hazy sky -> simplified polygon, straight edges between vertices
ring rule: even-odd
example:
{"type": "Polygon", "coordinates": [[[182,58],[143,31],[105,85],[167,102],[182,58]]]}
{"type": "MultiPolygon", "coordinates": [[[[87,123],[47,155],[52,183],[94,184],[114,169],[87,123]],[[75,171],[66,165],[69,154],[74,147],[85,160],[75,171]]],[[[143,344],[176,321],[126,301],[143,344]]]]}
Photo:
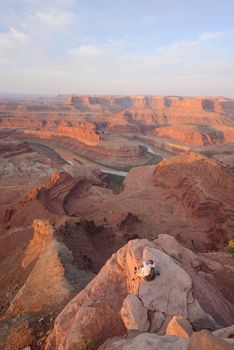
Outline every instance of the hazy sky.
{"type": "Polygon", "coordinates": [[[82,0],[0,0],[0,92],[37,93],[53,94],[62,93],[119,94],[191,95],[221,95],[234,97],[234,0],[82,0]]]}

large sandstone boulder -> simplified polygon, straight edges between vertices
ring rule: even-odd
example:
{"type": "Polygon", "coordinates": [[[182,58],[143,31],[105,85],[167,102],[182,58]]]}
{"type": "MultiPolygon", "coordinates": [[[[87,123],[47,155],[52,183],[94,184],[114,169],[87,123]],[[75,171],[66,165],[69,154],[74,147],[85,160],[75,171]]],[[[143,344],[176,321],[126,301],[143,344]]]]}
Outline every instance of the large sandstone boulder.
{"type": "Polygon", "coordinates": [[[121,309],[121,316],[123,321],[125,325],[128,330],[132,330],[136,329],[140,331],[146,331],[149,329],[150,323],[149,325],[148,314],[147,316],[148,311],[144,306],[142,302],[137,296],[133,295],[128,295],[124,300],[123,305],[121,309]]]}
{"type": "Polygon", "coordinates": [[[166,332],[169,335],[173,335],[188,339],[189,339],[193,332],[192,326],[191,325],[184,317],[180,316],[173,316],[167,327],[166,332]]]}
{"type": "Polygon", "coordinates": [[[232,338],[234,343],[234,325],[231,326],[217,330],[214,332],[213,333],[215,336],[223,338],[232,338]]]}
{"type": "Polygon", "coordinates": [[[193,334],[189,343],[187,350],[234,350],[234,345],[228,343],[223,339],[216,337],[206,330],[201,331],[193,334]]]}
{"type": "Polygon", "coordinates": [[[233,350],[234,346],[233,343],[228,343],[228,339],[220,339],[210,333],[209,331],[204,330],[202,331],[193,333],[190,341],[182,337],[169,335],[160,336],[156,334],[149,333],[137,334],[130,334],[125,338],[115,338],[107,340],[98,350],[129,350],[146,349],[178,350],[184,350],[182,349],[191,350],[233,350]]]}
{"type": "MultiPolygon", "coordinates": [[[[50,344],[54,343],[56,349],[67,350],[72,346],[80,346],[86,339],[90,339],[98,345],[102,344],[106,339],[118,335],[123,335],[127,329],[134,329],[140,331],[149,329],[150,332],[165,334],[168,324],[173,316],[180,315],[191,323],[194,328],[198,329],[207,328],[213,330],[217,328],[216,312],[208,314],[207,309],[224,307],[228,310],[229,304],[224,298],[220,299],[220,292],[213,285],[212,300],[210,307],[202,307],[200,301],[194,294],[194,288],[196,284],[206,290],[204,295],[208,295],[210,291],[210,284],[206,280],[206,275],[202,274],[193,280],[193,276],[199,272],[199,259],[191,252],[178,244],[177,249],[181,249],[183,256],[181,260],[186,264],[186,271],[182,264],[170,256],[166,248],[167,239],[171,244],[171,237],[165,234],[160,241],[154,242],[143,239],[132,240],[111,257],[99,273],[86,288],[75,297],[63,310],[56,319],[53,333],[46,349],[51,349],[50,344]],[[134,267],[140,264],[145,259],[153,259],[161,274],[153,281],[145,282],[135,276],[134,267]]],[[[210,302],[210,298],[205,300],[210,302]]]]}
{"type": "Polygon", "coordinates": [[[98,350],[150,350],[154,349],[171,350],[187,350],[188,340],[178,337],[168,335],[162,336],[155,334],[148,333],[144,333],[137,336],[132,339],[127,338],[118,340],[112,340],[108,341],[101,346],[98,350]]]}
{"type": "MultiPolygon", "coordinates": [[[[188,249],[179,244],[173,236],[161,234],[155,242],[166,253],[173,256],[174,260],[187,272],[193,282],[193,294],[203,309],[213,317],[219,325],[223,325],[227,326],[234,323],[234,304],[227,300],[222,293],[220,288],[224,288],[224,285],[219,285],[214,276],[215,271],[220,273],[220,269],[222,269],[221,264],[207,258],[204,261],[204,257],[198,256],[188,249]]],[[[212,330],[212,325],[202,320],[198,322],[193,322],[193,328],[196,330],[201,330],[202,328],[206,328],[212,330]]],[[[222,273],[226,274],[231,266],[226,266],[222,273]]]]}
{"type": "MultiPolygon", "coordinates": [[[[127,287],[125,281],[125,277],[115,255],[106,263],[106,264],[95,279],[65,307],[56,319],[54,329],[56,349],[69,349],[73,346],[78,346],[83,343],[85,339],[94,339],[93,341],[101,344],[105,339],[114,335],[119,335],[124,333],[125,329],[123,322],[120,316],[120,311],[123,301],[127,294],[127,287]]],[[[54,339],[50,339],[47,349],[51,349],[51,345],[54,339]]]]}

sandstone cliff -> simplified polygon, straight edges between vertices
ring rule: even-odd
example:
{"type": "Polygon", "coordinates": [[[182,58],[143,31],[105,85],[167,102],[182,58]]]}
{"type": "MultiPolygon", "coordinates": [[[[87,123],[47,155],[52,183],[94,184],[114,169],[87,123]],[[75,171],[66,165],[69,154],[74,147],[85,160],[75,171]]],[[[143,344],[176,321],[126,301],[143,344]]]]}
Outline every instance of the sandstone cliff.
{"type": "Polygon", "coordinates": [[[212,97],[188,97],[166,96],[145,96],[141,95],[137,96],[89,96],[73,95],[71,96],[67,96],[67,103],[70,105],[74,105],[81,111],[94,111],[95,110],[104,113],[108,116],[108,113],[126,113],[126,116],[132,118],[132,120],[144,121],[146,123],[151,123],[159,125],[171,124],[175,122],[186,123],[190,122],[195,124],[200,123],[206,124],[224,123],[223,114],[224,116],[227,110],[229,114],[233,112],[233,103],[231,100],[212,97]]]}
{"type": "MultiPolygon", "coordinates": [[[[21,276],[27,275],[22,284],[11,301],[8,308],[1,318],[0,323],[0,347],[8,350],[13,349],[20,349],[27,345],[27,340],[35,349],[42,348],[42,344],[45,339],[45,334],[51,326],[54,317],[63,306],[78,292],[83,289],[94,275],[90,270],[84,270],[83,266],[74,264],[74,258],[70,249],[60,240],[56,237],[56,228],[47,221],[39,219],[33,222],[34,233],[33,238],[26,248],[21,263],[21,276]],[[20,336],[22,331],[22,339],[20,336]],[[9,323],[12,326],[8,327],[9,323]]],[[[8,277],[13,280],[14,276],[10,270],[8,277]]],[[[18,265],[13,268],[17,271],[18,265]]]]}
{"type": "Polygon", "coordinates": [[[93,281],[66,306],[56,319],[53,334],[49,337],[46,349],[68,350],[73,346],[79,346],[86,339],[92,339],[98,345],[109,337],[124,334],[125,328],[156,333],[165,334],[168,323],[174,315],[181,315],[191,323],[196,330],[204,328],[215,329],[220,325],[228,325],[234,322],[233,305],[223,296],[219,286],[215,285],[213,279],[210,274],[206,272],[200,259],[190,251],[184,248],[168,235],[162,235],[157,241],[137,240],[131,241],[111,257],[93,281]],[[134,276],[134,266],[149,258],[154,260],[161,275],[151,282],[144,282],[134,276]],[[171,257],[174,251],[181,257],[177,260],[171,257]],[[199,295],[198,290],[202,287],[203,293],[199,295]],[[209,290],[213,291],[211,296],[209,290]]]}
{"type": "Polygon", "coordinates": [[[165,187],[183,203],[185,210],[193,216],[200,217],[211,216],[214,220],[214,222],[222,221],[222,218],[231,213],[233,202],[234,182],[232,177],[226,173],[215,163],[195,153],[188,153],[172,158],[157,165],[154,172],[154,184],[157,186],[161,186],[165,187]]]}
{"type": "MultiPolygon", "coordinates": [[[[32,261],[37,260],[26,282],[13,299],[7,311],[6,315],[11,315],[16,314],[20,311],[26,312],[37,312],[40,310],[45,310],[49,307],[55,307],[68,300],[72,293],[75,289],[66,277],[66,269],[71,268],[72,256],[68,249],[60,243],[56,242],[53,236],[53,228],[48,222],[40,220],[35,220],[33,224],[34,230],[34,236],[32,241],[26,250],[25,257],[22,263],[22,267],[26,268],[32,261]]],[[[74,276],[70,276],[70,280],[75,280],[78,276],[78,272],[74,270],[74,276]]]]}
{"type": "MultiPolygon", "coordinates": [[[[224,135],[221,131],[216,130],[211,127],[201,127],[193,125],[181,124],[174,124],[176,125],[165,127],[155,129],[155,135],[160,136],[165,136],[186,144],[190,144],[200,146],[205,146],[213,144],[219,144],[224,142],[224,135]]],[[[225,140],[228,140],[226,135],[225,140]]]]}
{"type": "Polygon", "coordinates": [[[57,126],[55,128],[51,128],[45,127],[38,131],[36,131],[30,130],[26,132],[29,134],[35,135],[42,138],[49,138],[53,136],[60,137],[68,137],[76,140],[80,142],[88,145],[95,146],[102,138],[95,130],[95,125],[90,123],[84,122],[75,123],[67,122],[62,121],[64,122],[59,122],[57,126]]]}
{"type": "Polygon", "coordinates": [[[25,118],[19,117],[17,118],[4,118],[0,119],[0,128],[6,129],[9,128],[13,128],[22,130],[26,134],[44,138],[49,138],[53,136],[64,137],[69,137],[85,144],[94,146],[102,139],[101,135],[95,130],[95,124],[83,121],[75,122],[77,121],[61,121],[54,119],[54,120],[50,118],[46,119],[40,118],[25,118]]]}
{"type": "MultiPolygon", "coordinates": [[[[128,137],[130,133],[140,137],[145,134],[156,141],[152,143],[157,147],[178,152],[183,152],[183,145],[206,147],[210,145],[220,145],[234,142],[233,101],[228,99],[211,97],[139,96],[113,96],[69,95],[56,102],[48,100],[41,104],[35,101],[35,105],[28,106],[26,101],[22,104],[5,105],[0,103],[0,129],[16,129],[26,136],[33,135],[40,138],[58,138],[57,142],[69,140],[73,142],[74,140],[92,148],[101,144],[101,150],[109,157],[108,151],[101,141],[109,138],[105,135],[124,135],[128,137]]],[[[93,151],[87,150],[89,158],[93,151]]],[[[138,164],[142,164],[140,159],[138,164]]]]}
{"type": "Polygon", "coordinates": [[[44,206],[49,210],[58,214],[66,214],[66,210],[65,206],[67,198],[75,191],[80,191],[83,189],[87,190],[90,185],[86,179],[82,178],[74,178],[66,172],[62,172],[60,173],[53,173],[51,177],[41,186],[36,190],[36,198],[43,203],[44,206]]]}

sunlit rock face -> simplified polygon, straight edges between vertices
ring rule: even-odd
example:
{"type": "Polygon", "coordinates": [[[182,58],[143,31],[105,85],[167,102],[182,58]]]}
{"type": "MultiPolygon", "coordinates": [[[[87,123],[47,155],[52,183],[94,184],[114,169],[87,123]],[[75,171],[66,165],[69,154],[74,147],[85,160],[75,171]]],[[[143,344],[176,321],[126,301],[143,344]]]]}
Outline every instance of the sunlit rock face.
{"type": "MultiPolygon", "coordinates": [[[[201,262],[198,256],[182,246],[173,238],[167,235],[162,235],[154,242],[146,240],[132,240],[111,257],[93,281],[67,305],[57,318],[55,322],[53,340],[57,350],[68,350],[71,346],[81,344],[84,339],[96,339],[99,343],[103,342],[109,337],[124,334],[126,328],[141,331],[149,331],[155,333],[166,334],[168,323],[174,315],[179,315],[193,325],[194,329],[198,330],[203,328],[216,329],[219,324],[232,324],[233,320],[232,305],[222,296],[218,286],[214,286],[212,281],[206,278],[206,272],[198,273],[202,268],[201,262]],[[145,282],[135,276],[134,267],[139,265],[143,259],[153,259],[157,267],[160,271],[160,275],[150,282],[145,282]],[[170,256],[175,248],[180,258],[176,260],[170,256]],[[202,286],[203,290],[199,297],[196,289],[202,286]],[[210,287],[215,288],[215,293],[210,297],[210,287]],[[228,314],[222,308],[225,303],[228,314]]],[[[46,349],[50,349],[51,339],[46,349]]]]}

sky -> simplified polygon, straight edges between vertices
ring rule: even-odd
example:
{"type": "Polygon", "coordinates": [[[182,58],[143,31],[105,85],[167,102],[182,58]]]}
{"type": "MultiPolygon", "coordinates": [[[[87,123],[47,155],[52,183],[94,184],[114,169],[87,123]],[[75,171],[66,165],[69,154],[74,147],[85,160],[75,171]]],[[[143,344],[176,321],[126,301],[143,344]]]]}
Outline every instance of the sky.
{"type": "Polygon", "coordinates": [[[82,0],[0,0],[0,93],[61,94],[65,93],[70,94],[165,95],[197,96],[201,95],[234,97],[234,0],[82,0]]]}

